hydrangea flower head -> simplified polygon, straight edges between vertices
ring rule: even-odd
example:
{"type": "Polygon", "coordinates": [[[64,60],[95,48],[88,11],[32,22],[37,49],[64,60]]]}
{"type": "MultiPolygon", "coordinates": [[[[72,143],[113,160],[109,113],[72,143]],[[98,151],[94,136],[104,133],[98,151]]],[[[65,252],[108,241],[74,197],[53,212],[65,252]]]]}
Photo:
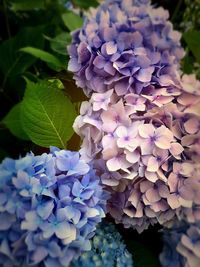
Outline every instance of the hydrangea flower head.
{"type": "Polygon", "coordinates": [[[162,252],[160,255],[160,261],[163,267],[171,266],[178,267],[196,267],[200,265],[200,225],[198,224],[188,225],[190,224],[177,225],[172,229],[168,230],[164,230],[163,238],[164,240],[164,247],[162,252]]]}
{"type": "Polygon", "coordinates": [[[15,261],[11,264],[18,266],[23,262],[28,266],[43,264],[48,267],[55,266],[63,267],[68,266],[74,257],[78,257],[81,252],[90,249],[90,239],[93,235],[97,225],[105,215],[105,207],[108,196],[99,183],[99,179],[93,166],[88,164],[80,159],[79,153],[51,148],[50,154],[44,154],[40,156],[36,156],[30,154],[23,158],[18,160],[6,159],[0,166],[1,179],[0,198],[0,215],[1,223],[0,236],[2,236],[2,243],[0,247],[0,253],[11,262],[15,261]],[[17,230],[20,235],[13,234],[15,224],[19,225],[17,230]],[[14,257],[19,254],[19,260],[14,257]]]}
{"type": "Polygon", "coordinates": [[[96,9],[93,9],[86,19],[83,28],[72,33],[72,43],[68,48],[70,59],[68,69],[74,73],[74,77],[78,86],[84,89],[86,95],[91,95],[92,91],[102,93],[110,89],[114,89],[117,94],[121,96],[130,93],[139,93],[144,92],[149,85],[154,84],[158,86],[165,86],[165,80],[169,77],[168,81],[172,80],[176,81],[176,73],[179,68],[179,62],[183,55],[183,50],[180,45],[180,33],[174,31],[172,25],[168,20],[169,16],[168,12],[162,8],[156,8],[150,5],[149,0],[121,0],[107,0],[96,9]]]}
{"type": "Polygon", "coordinates": [[[131,93],[122,98],[112,90],[102,93],[94,93],[89,101],[84,103],[81,108],[81,113],[74,122],[74,130],[82,137],[83,141],[81,150],[82,158],[88,161],[95,159],[102,182],[111,190],[111,198],[108,202],[108,210],[118,223],[122,223],[127,227],[133,226],[139,231],[146,229],[148,225],[158,222],[165,225],[171,224],[176,219],[182,219],[192,222],[199,220],[198,205],[199,207],[199,174],[200,170],[199,161],[200,157],[199,144],[200,118],[198,114],[200,96],[198,92],[189,88],[188,80],[195,77],[185,76],[182,80],[182,87],[168,86],[156,90],[153,85],[148,88],[148,92],[138,95],[131,93]],[[99,98],[106,100],[106,105],[99,106],[99,98]],[[147,93],[151,91],[151,97],[147,93]]]}
{"type": "Polygon", "coordinates": [[[133,263],[131,254],[127,251],[126,247],[122,240],[121,235],[117,231],[114,226],[115,225],[103,223],[98,226],[98,227],[95,235],[92,240],[92,247],[91,251],[86,252],[81,255],[79,259],[73,262],[73,267],[104,267],[108,266],[113,267],[132,267],[133,263]]]}

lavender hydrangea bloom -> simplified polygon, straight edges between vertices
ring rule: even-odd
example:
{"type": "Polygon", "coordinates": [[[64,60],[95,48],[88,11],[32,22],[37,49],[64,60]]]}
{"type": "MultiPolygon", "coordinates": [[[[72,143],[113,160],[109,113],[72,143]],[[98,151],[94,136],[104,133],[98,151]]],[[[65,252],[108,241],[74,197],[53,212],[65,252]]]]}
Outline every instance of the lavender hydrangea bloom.
{"type": "Polygon", "coordinates": [[[92,246],[91,251],[86,252],[81,255],[79,259],[74,261],[72,265],[74,267],[104,267],[108,266],[113,267],[132,267],[133,263],[131,254],[127,251],[126,247],[122,240],[121,236],[115,229],[114,225],[110,224],[103,223],[98,226],[96,233],[91,242],[92,246]]]}
{"type": "Polygon", "coordinates": [[[168,20],[169,16],[168,12],[162,8],[156,8],[150,5],[148,0],[139,1],[133,0],[106,0],[97,10],[92,10],[85,22],[83,28],[72,33],[72,43],[68,49],[70,59],[68,69],[74,73],[74,77],[78,86],[84,89],[85,93],[89,96],[93,92],[105,92],[110,89],[114,89],[117,94],[121,96],[130,93],[144,93],[149,85],[155,85],[159,87],[166,87],[166,79],[168,84],[177,83],[179,63],[184,54],[180,44],[180,33],[174,31],[172,25],[168,20]]]}
{"type": "Polygon", "coordinates": [[[160,255],[160,261],[163,267],[171,266],[176,267],[195,267],[200,266],[200,225],[198,224],[191,225],[187,224],[183,225],[176,226],[172,229],[168,230],[164,230],[163,238],[164,240],[164,246],[163,251],[160,255]]]}
{"type": "Polygon", "coordinates": [[[200,170],[199,161],[200,157],[199,148],[200,141],[199,137],[200,123],[199,110],[200,96],[199,92],[191,87],[188,81],[193,80],[191,76],[184,76],[181,87],[169,86],[155,90],[154,86],[150,86],[148,90],[151,94],[146,93],[139,95],[131,93],[121,98],[112,90],[102,93],[93,93],[89,102],[84,102],[81,107],[80,114],[75,121],[74,126],[75,131],[82,137],[83,141],[81,151],[82,157],[88,161],[95,160],[102,182],[109,188],[112,196],[108,203],[108,210],[118,223],[121,222],[127,227],[133,226],[139,231],[146,229],[148,225],[158,222],[165,225],[170,225],[175,218],[182,219],[192,222],[198,221],[200,217],[199,208],[199,176],[200,170]]]}
{"type": "Polygon", "coordinates": [[[81,252],[90,249],[90,239],[94,234],[97,225],[105,215],[105,207],[108,196],[100,184],[99,179],[93,166],[88,164],[81,159],[79,153],[51,148],[50,153],[37,156],[30,154],[25,157],[18,160],[5,159],[0,166],[0,218],[1,222],[0,227],[0,254],[3,260],[3,267],[12,266],[43,266],[48,267],[55,266],[64,267],[68,266],[74,257],[78,257],[81,252]],[[16,224],[18,227],[16,231],[16,224]]]}

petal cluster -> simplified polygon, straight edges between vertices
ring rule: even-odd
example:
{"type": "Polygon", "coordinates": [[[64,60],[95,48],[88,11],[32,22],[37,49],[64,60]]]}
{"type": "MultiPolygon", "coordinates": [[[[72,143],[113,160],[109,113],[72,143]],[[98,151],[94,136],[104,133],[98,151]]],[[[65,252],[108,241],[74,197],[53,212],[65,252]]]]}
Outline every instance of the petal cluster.
{"type": "Polygon", "coordinates": [[[193,222],[199,220],[198,206],[200,189],[199,184],[199,160],[200,154],[199,150],[200,138],[200,117],[198,117],[200,97],[198,90],[192,87],[192,84],[199,85],[193,76],[183,76],[180,86],[169,86],[157,88],[153,85],[148,87],[149,94],[138,95],[131,93],[126,95],[122,98],[117,95],[113,89],[103,93],[93,93],[89,101],[83,102],[80,111],[80,115],[75,119],[74,129],[83,139],[81,151],[82,156],[86,161],[95,160],[103,184],[107,185],[112,194],[108,206],[108,210],[117,222],[123,222],[126,227],[133,226],[140,231],[157,222],[166,225],[170,224],[176,218],[193,222]]]}
{"type": "Polygon", "coordinates": [[[128,252],[120,234],[117,231],[113,224],[100,223],[97,228],[95,235],[91,242],[92,247],[91,251],[85,252],[81,255],[79,259],[73,262],[73,267],[108,267],[106,266],[113,267],[133,267],[133,262],[131,254],[128,252]]]}
{"type": "Polygon", "coordinates": [[[105,215],[105,206],[108,195],[99,183],[99,179],[93,166],[88,164],[80,159],[79,153],[51,148],[51,153],[38,156],[30,154],[25,157],[18,160],[5,159],[0,166],[0,239],[0,258],[4,259],[1,266],[38,266],[43,263],[48,267],[56,266],[63,267],[67,267],[73,258],[79,256],[81,252],[91,248],[89,239],[93,236],[97,225],[105,215]]]}
{"type": "Polygon", "coordinates": [[[195,267],[200,266],[200,225],[198,224],[188,225],[190,224],[185,224],[174,227],[174,228],[170,230],[164,230],[163,237],[164,243],[164,247],[162,252],[160,255],[160,261],[163,267],[171,266],[178,267],[195,267]]]}
{"type": "Polygon", "coordinates": [[[170,77],[176,83],[180,60],[184,54],[180,44],[181,36],[179,32],[173,30],[172,24],[168,21],[169,15],[167,11],[160,7],[156,8],[150,4],[150,0],[107,0],[96,9],[93,9],[88,16],[83,27],[72,34],[72,43],[68,49],[70,59],[68,69],[74,73],[74,77],[78,86],[84,89],[85,93],[89,96],[93,92],[105,92],[110,89],[114,89],[117,95],[123,96],[128,93],[134,93],[139,94],[145,91],[148,85],[165,86],[166,77],[170,77]]]}

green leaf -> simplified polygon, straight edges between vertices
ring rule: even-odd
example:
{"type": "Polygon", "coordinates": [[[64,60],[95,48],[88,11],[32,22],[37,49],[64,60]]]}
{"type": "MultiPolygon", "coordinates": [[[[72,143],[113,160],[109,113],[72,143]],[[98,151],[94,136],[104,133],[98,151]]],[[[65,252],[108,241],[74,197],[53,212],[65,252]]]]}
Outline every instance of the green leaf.
{"type": "Polygon", "coordinates": [[[73,31],[79,28],[83,25],[83,19],[79,16],[70,11],[67,11],[69,12],[63,14],[62,17],[64,23],[67,28],[71,31],[73,31]]]}
{"type": "Polygon", "coordinates": [[[194,30],[190,30],[186,32],[183,35],[183,37],[187,44],[189,48],[193,54],[199,64],[200,64],[200,51],[199,47],[200,41],[200,32],[194,30]]]}
{"type": "Polygon", "coordinates": [[[182,69],[184,73],[189,74],[193,72],[194,70],[194,65],[193,67],[194,61],[193,56],[189,56],[187,53],[186,55],[183,59],[181,63],[182,63],[182,69]]]}
{"type": "Polygon", "coordinates": [[[24,99],[23,100],[21,118],[23,127],[26,132],[30,138],[34,143],[43,147],[56,146],[60,148],[66,148],[67,141],[70,139],[73,134],[72,124],[76,115],[75,110],[73,105],[67,97],[62,90],[55,88],[55,85],[44,81],[39,83],[33,83],[28,80],[24,99]]]}
{"type": "Polygon", "coordinates": [[[86,0],[88,1],[84,0],[73,0],[72,2],[76,5],[77,5],[82,8],[87,9],[91,7],[96,7],[100,4],[95,0],[86,0]]]}
{"type": "Polygon", "coordinates": [[[23,53],[19,53],[20,48],[25,46],[32,45],[38,48],[43,48],[44,44],[44,39],[42,35],[42,33],[44,29],[44,27],[36,27],[32,28],[30,27],[26,27],[28,28],[23,28],[16,36],[4,42],[0,45],[0,56],[1,60],[0,69],[4,76],[3,86],[3,88],[6,83],[7,79],[14,76],[20,75],[26,71],[35,61],[35,59],[33,56],[23,53]]]}
{"type": "Polygon", "coordinates": [[[128,249],[132,254],[133,255],[134,267],[160,267],[160,264],[158,258],[154,255],[152,251],[144,245],[138,242],[129,240],[128,242],[127,240],[127,245],[128,249]]]}
{"type": "Polygon", "coordinates": [[[59,54],[67,56],[65,55],[67,55],[67,51],[66,47],[71,41],[71,37],[69,33],[64,32],[58,35],[54,38],[46,37],[50,42],[51,49],[55,52],[59,54]]]}
{"type": "Polygon", "coordinates": [[[32,47],[23,47],[25,48],[21,48],[20,51],[27,53],[47,63],[49,67],[50,67],[55,70],[59,70],[57,71],[64,69],[64,67],[61,61],[55,56],[45,51],[32,47]]]}
{"type": "Polygon", "coordinates": [[[14,12],[21,11],[27,11],[35,9],[44,9],[44,0],[22,0],[18,1],[14,1],[13,3],[13,0],[11,4],[11,8],[14,12]]]}
{"type": "Polygon", "coordinates": [[[51,83],[52,83],[52,85],[59,89],[62,89],[60,90],[64,89],[64,86],[62,82],[58,79],[54,79],[56,78],[52,79],[48,79],[48,82],[51,83]]]}
{"type": "Polygon", "coordinates": [[[13,107],[2,121],[10,131],[12,134],[21,139],[25,140],[29,140],[29,138],[25,132],[22,127],[20,118],[21,116],[21,103],[18,103],[13,107]]]}

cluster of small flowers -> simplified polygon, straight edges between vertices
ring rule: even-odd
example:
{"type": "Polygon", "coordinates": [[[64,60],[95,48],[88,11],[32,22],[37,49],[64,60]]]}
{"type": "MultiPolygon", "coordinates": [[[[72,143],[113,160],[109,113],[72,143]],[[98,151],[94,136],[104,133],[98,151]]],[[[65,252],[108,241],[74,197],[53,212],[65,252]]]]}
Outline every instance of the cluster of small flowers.
{"type": "Polygon", "coordinates": [[[127,250],[125,244],[123,243],[121,235],[118,233],[113,224],[101,223],[103,224],[98,225],[97,229],[93,238],[91,242],[92,247],[91,251],[85,252],[81,255],[79,259],[74,262],[72,266],[75,267],[105,267],[109,266],[122,267],[133,267],[133,263],[131,254],[127,250]]]}
{"type": "Polygon", "coordinates": [[[183,54],[179,41],[179,34],[173,31],[171,25],[168,21],[168,13],[161,8],[156,9],[150,5],[148,0],[128,1],[108,0],[98,8],[94,10],[81,29],[73,33],[73,41],[69,49],[71,59],[68,68],[73,71],[78,85],[84,89],[86,94],[90,96],[90,100],[82,103],[80,113],[74,124],[74,128],[83,140],[81,151],[82,158],[87,161],[93,161],[99,172],[102,181],[111,193],[111,197],[108,203],[108,211],[115,219],[116,223],[122,223],[127,227],[132,226],[140,232],[147,228],[150,224],[159,223],[169,227],[176,219],[194,222],[200,220],[200,183],[199,179],[200,169],[199,161],[200,157],[199,147],[200,143],[200,84],[193,75],[180,75],[179,66],[179,60],[183,54]]]}
{"type": "MultiPolygon", "coordinates": [[[[119,97],[111,90],[104,93],[94,93],[88,103],[83,101],[80,112],[81,114],[75,119],[74,129],[83,139],[82,149],[80,151],[84,159],[90,161],[95,157],[95,162],[103,183],[109,187],[113,193],[108,205],[108,210],[117,222],[123,222],[127,227],[133,225],[139,232],[148,227],[148,224],[158,222],[164,224],[168,223],[176,216],[192,222],[200,219],[200,214],[194,210],[200,203],[199,194],[200,190],[199,177],[199,154],[200,134],[199,130],[200,118],[197,114],[200,100],[200,92],[195,91],[189,92],[193,76],[183,76],[183,88],[169,87],[159,89],[163,92],[171,91],[167,95],[163,94],[161,100],[157,97],[155,101],[150,97],[143,95],[127,94],[123,99],[119,97]]],[[[196,85],[200,87],[200,83],[196,85]]]]}
{"type": "Polygon", "coordinates": [[[163,233],[164,247],[162,252],[160,255],[160,261],[163,267],[173,266],[176,267],[195,267],[200,266],[200,225],[198,224],[188,225],[190,224],[181,224],[169,230],[164,230],[163,233]]]}
{"type": "Polygon", "coordinates": [[[105,215],[105,207],[108,194],[99,183],[99,179],[96,174],[95,170],[91,164],[90,165],[81,160],[79,153],[51,148],[51,152],[40,156],[36,156],[29,154],[23,158],[17,160],[9,159],[5,159],[0,166],[0,265],[4,267],[11,266],[24,266],[67,267],[73,258],[77,258],[81,252],[91,250],[90,239],[93,235],[97,225],[105,215]]]}
{"type": "Polygon", "coordinates": [[[176,73],[179,66],[179,61],[183,57],[184,52],[180,44],[180,33],[173,30],[172,24],[168,21],[169,13],[162,8],[156,8],[150,5],[150,0],[107,0],[97,9],[91,11],[82,28],[74,32],[72,36],[72,44],[68,49],[71,58],[69,62],[68,69],[74,73],[74,77],[78,86],[84,89],[86,95],[90,96],[92,92],[104,92],[110,89],[114,89],[117,94],[121,96],[130,93],[134,93],[139,94],[145,91],[148,86],[154,84],[158,86],[164,86],[167,77],[172,77],[176,80],[176,73]]]}

